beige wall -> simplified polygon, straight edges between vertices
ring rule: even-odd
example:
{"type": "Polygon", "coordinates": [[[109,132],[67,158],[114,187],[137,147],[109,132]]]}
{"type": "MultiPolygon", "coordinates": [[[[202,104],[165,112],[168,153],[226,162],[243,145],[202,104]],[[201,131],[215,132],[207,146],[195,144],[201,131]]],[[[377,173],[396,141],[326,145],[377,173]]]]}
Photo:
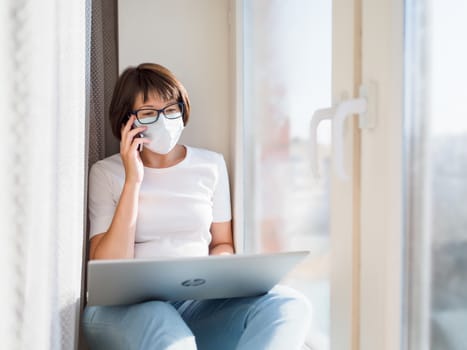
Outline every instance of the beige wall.
{"type": "Polygon", "coordinates": [[[119,0],[119,68],[120,72],[129,65],[136,65],[142,62],[153,62],[161,64],[171,69],[187,88],[192,104],[191,119],[182,137],[182,142],[192,146],[203,147],[223,153],[229,166],[231,162],[230,138],[231,136],[230,127],[233,116],[231,109],[231,86],[229,77],[231,73],[231,44],[229,28],[229,0],[119,0]]]}

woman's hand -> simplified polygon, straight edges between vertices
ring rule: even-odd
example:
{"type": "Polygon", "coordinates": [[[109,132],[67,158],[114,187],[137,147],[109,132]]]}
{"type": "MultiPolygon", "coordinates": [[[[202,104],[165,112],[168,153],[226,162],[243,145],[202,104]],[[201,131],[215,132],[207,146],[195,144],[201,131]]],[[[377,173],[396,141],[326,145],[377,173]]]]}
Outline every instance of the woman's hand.
{"type": "Polygon", "coordinates": [[[147,139],[136,136],[143,132],[148,128],[146,126],[131,128],[135,120],[135,116],[131,115],[128,121],[122,128],[121,132],[120,153],[125,170],[126,182],[139,184],[142,182],[144,174],[144,167],[138,149],[139,146],[149,142],[150,141],[147,139]]]}

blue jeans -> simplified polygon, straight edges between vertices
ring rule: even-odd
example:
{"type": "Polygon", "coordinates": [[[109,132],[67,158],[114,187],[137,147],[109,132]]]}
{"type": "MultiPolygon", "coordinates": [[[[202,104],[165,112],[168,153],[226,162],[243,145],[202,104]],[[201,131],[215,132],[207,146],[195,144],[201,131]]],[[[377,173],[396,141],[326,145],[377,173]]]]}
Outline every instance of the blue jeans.
{"type": "Polygon", "coordinates": [[[152,301],[126,306],[93,306],[85,308],[82,324],[85,337],[91,350],[123,350],[228,350],[232,349],[243,350],[300,350],[311,324],[311,306],[304,296],[290,288],[283,286],[278,286],[266,294],[256,297],[174,302],[152,301]]]}

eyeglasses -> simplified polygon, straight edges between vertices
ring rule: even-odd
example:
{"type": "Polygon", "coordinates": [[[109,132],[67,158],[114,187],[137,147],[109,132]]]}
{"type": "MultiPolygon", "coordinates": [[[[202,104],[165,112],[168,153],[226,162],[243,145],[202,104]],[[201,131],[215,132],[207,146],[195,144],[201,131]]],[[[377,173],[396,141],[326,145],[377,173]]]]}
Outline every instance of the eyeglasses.
{"type": "Polygon", "coordinates": [[[183,102],[175,102],[159,110],[150,108],[144,108],[132,111],[131,114],[136,115],[137,120],[142,124],[151,124],[157,122],[161,114],[168,119],[176,119],[182,117],[184,110],[184,106],[183,102]]]}

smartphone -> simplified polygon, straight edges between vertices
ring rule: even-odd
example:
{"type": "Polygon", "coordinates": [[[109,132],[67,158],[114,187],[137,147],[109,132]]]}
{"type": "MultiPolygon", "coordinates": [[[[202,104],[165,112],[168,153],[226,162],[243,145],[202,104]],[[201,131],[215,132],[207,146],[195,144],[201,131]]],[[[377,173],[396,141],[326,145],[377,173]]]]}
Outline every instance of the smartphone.
{"type": "MultiPolygon", "coordinates": [[[[137,149],[140,153],[143,149],[143,143],[142,143],[138,145],[137,149]]],[[[143,138],[144,136],[144,134],[140,133],[139,133],[137,137],[143,138]]]]}
{"type": "MultiPolygon", "coordinates": [[[[143,145],[142,143],[138,145],[137,149],[140,153],[143,149],[143,145]]],[[[143,133],[139,133],[136,137],[144,138],[144,134],[143,133]]],[[[131,116],[127,116],[127,118],[125,120],[125,124],[127,123],[130,117],[131,116]]],[[[131,125],[131,129],[135,128],[136,127],[133,123],[133,125],[131,125]]]]}

